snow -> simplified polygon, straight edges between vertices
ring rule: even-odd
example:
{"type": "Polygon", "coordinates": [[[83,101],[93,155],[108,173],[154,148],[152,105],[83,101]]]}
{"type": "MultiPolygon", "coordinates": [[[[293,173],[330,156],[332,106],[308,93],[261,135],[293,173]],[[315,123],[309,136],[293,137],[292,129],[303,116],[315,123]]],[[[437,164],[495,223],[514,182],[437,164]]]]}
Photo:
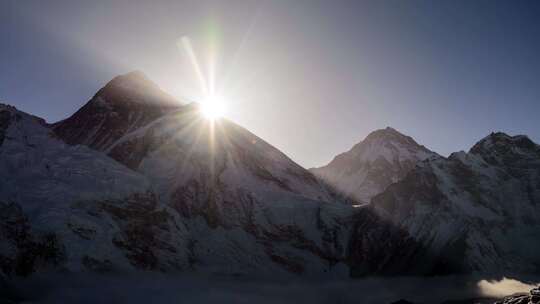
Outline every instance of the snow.
{"type": "Polygon", "coordinates": [[[468,153],[462,151],[451,154],[448,159],[437,158],[422,162],[415,172],[406,183],[415,187],[401,188],[395,195],[394,203],[402,207],[400,212],[393,214],[378,212],[406,230],[418,240],[427,245],[434,252],[442,252],[449,246],[462,246],[459,242],[464,240],[463,257],[457,256],[469,269],[480,272],[497,273],[506,273],[535,272],[535,267],[540,261],[537,253],[540,249],[534,240],[540,238],[540,205],[533,203],[539,199],[538,192],[531,191],[531,185],[538,184],[538,172],[535,168],[540,168],[538,145],[521,148],[513,145],[516,139],[521,140],[525,137],[510,137],[502,133],[495,135],[499,138],[510,139],[500,151],[493,146],[493,135],[482,140],[468,153]],[[492,160],[495,155],[498,161],[487,163],[487,159],[492,160]],[[430,186],[435,181],[435,190],[430,186]],[[484,149],[479,153],[479,145],[484,149]],[[440,191],[440,196],[433,194],[440,191]],[[437,197],[436,200],[426,198],[437,197]],[[425,197],[424,193],[431,193],[425,197]]]}
{"type": "Polygon", "coordinates": [[[11,114],[21,118],[12,120],[6,132],[6,139],[0,149],[0,200],[17,203],[28,217],[32,225],[43,231],[55,231],[63,242],[70,244],[67,267],[71,269],[79,269],[82,256],[90,251],[105,256],[113,255],[110,259],[120,265],[128,265],[124,256],[110,249],[112,230],[106,229],[109,225],[76,210],[73,206],[78,203],[115,199],[120,199],[135,193],[148,191],[150,184],[144,176],[132,171],[101,153],[82,146],[69,146],[54,137],[49,129],[39,123],[31,116],[11,108],[11,114]],[[83,242],[67,228],[68,222],[96,230],[98,238],[93,242],[83,242]]]}
{"type": "MultiPolygon", "coordinates": [[[[105,202],[124,211],[131,211],[129,198],[136,194],[146,194],[157,197],[154,209],[145,212],[164,212],[163,222],[148,226],[151,242],[136,238],[135,252],[148,251],[154,255],[159,270],[192,270],[233,274],[266,273],[287,275],[294,271],[310,275],[348,277],[347,255],[356,215],[374,210],[436,253],[444,254],[450,246],[463,247],[463,262],[472,270],[517,269],[527,272],[538,261],[535,255],[522,248],[540,249],[530,245],[539,238],[540,207],[536,205],[540,191],[529,189],[540,182],[538,155],[518,145],[525,137],[496,135],[516,144],[508,147],[517,164],[505,165],[508,156],[495,151],[497,144],[492,136],[482,140],[483,153],[457,151],[446,160],[393,129],[375,131],[349,151],[336,157],[329,165],[312,171],[342,191],[356,196],[361,202],[349,206],[334,197],[327,187],[277,149],[243,128],[225,120],[219,120],[214,130],[208,129],[208,123],[186,108],[164,115],[140,128],[141,113],[129,113],[129,131],[114,142],[107,136],[100,139],[107,144],[106,154],[119,149],[126,153],[141,153],[142,162],[133,171],[103,153],[84,146],[70,146],[57,139],[39,119],[0,104],[0,111],[9,111],[13,117],[0,150],[0,201],[18,203],[36,230],[54,232],[66,248],[66,261],[62,266],[71,271],[84,271],[83,258],[89,256],[100,261],[110,261],[116,270],[136,269],[125,248],[114,245],[115,240],[125,241],[126,227],[135,223],[127,223],[102,209],[105,202]],[[408,178],[414,189],[392,188],[392,202],[398,206],[392,214],[377,209],[377,202],[368,203],[371,198],[408,178]],[[143,151],[129,151],[124,143],[148,144],[143,151]],[[81,237],[77,231],[91,233],[90,237],[81,237]],[[331,266],[328,257],[337,264],[331,266]]],[[[142,84],[121,79],[114,84],[137,95],[142,84]]],[[[99,96],[93,102],[113,116],[108,101],[99,96]]],[[[96,129],[81,131],[94,135],[96,129]]]]}
{"type": "Polygon", "coordinates": [[[338,156],[326,166],[320,168],[312,169],[312,172],[341,191],[365,203],[369,202],[371,198],[385,190],[387,186],[400,180],[419,162],[438,155],[417,144],[413,139],[402,134],[391,128],[374,131],[361,142],[357,144],[350,150],[338,156]]]}
{"type": "MultiPolygon", "coordinates": [[[[22,112],[15,112],[23,118],[10,125],[7,131],[7,138],[0,151],[0,179],[8,181],[0,185],[0,200],[12,201],[20,205],[34,228],[43,231],[53,231],[66,247],[64,267],[72,271],[84,271],[83,259],[88,256],[99,261],[109,261],[115,269],[130,270],[134,267],[123,250],[114,245],[114,240],[123,235],[122,224],[100,209],[100,201],[112,201],[119,207],[125,208],[124,199],[136,193],[155,192],[159,199],[157,208],[171,215],[168,233],[155,236],[175,248],[175,253],[151,248],[158,260],[159,266],[165,269],[196,269],[202,271],[229,273],[290,273],[285,267],[270,258],[269,251],[287,261],[300,264],[303,274],[331,273],[339,277],[348,277],[348,267],[338,263],[332,268],[316,251],[328,246],[324,238],[324,233],[333,233],[343,247],[348,242],[350,229],[345,225],[352,215],[352,207],[336,203],[325,188],[314,179],[304,179],[311,175],[273,147],[257,137],[232,123],[224,122],[229,141],[216,141],[213,151],[208,141],[200,138],[200,129],[195,128],[178,112],[166,115],[145,126],[125,135],[112,145],[112,149],[127,141],[136,140],[146,136],[164,139],[163,144],[146,154],[137,171],[129,169],[100,152],[81,146],[70,146],[57,139],[48,128],[22,112]],[[215,196],[240,209],[241,200],[253,199],[252,211],[254,223],[261,235],[257,236],[240,225],[246,216],[237,209],[228,210],[226,205],[218,206],[222,225],[212,228],[202,216],[183,217],[171,207],[171,195],[178,189],[194,181],[205,185],[210,156],[215,160],[215,168],[223,168],[218,174],[224,191],[215,196]],[[254,161],[275,178],[287,184],[289,188],[261,179],[247,161],[254,161]],[[278,237],[284,227],[290,227],[295,234],[276,240],[266,240],[268,234],[278,237]],[[299,241],[306,242],[315,248],[309,250],[293,244],[299,241]],[[77,231],[91,231],[90,239],[81,238],[77,231]],[[240,150],[254,159],[244,159],[240,150]]],[[[193,200],[193,208],[198,209],[205,202],[193,200]]]]}

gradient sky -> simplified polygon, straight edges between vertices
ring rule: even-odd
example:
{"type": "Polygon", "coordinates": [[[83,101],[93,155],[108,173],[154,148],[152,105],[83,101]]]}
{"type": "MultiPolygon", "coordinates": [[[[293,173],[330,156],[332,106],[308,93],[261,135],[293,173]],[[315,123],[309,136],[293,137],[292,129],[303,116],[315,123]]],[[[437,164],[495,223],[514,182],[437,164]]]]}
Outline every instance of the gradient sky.
{"type": "Polygon", "coordinates": [[[0,0],[0,100],[52,122],[65,118],[81,106],[113,76],[139,69],[172,95],[197,99],[201,94],[193,68],[187,55],[175,46],[179,37],[188,36],[204,67],[215,57],[216,83],[227,102],[228,117],[274,145],[305,167],[320,166],[361,140],[372,130],[391,126],[415,138],[418,142],[443,155],[460,150],[467,150],[478,140],[494,131],[529,135],[535,142],[540,142],[540,1],[458,1],[299,1],[43,1],[0,0]]]}

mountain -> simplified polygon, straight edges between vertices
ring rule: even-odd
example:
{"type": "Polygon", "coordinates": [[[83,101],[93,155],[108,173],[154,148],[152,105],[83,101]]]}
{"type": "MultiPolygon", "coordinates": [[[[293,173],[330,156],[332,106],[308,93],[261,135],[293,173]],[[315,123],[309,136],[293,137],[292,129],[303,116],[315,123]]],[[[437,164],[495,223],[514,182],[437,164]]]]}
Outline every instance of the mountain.
{"type": "MultiPolygon", "coordinates": [[[[171,199],[172,192],[179,192],[175,187],[196,183],[195,187],[227,188],[229,183],[252,190],[259,189],[264,192],[282,192],[286,194],[298,195],[311,199],[325,201],[333,201],[337,196],[332,190],[321,183],[310,173],[292,161],[284,154],[253,134],[239,126],[224,119],[211,123],[200,115],[198,107],[193,104],[181,106],[177,101],[174,108],[168,108],[166,114],[163,111],[161,95],[155,92],[144,101],[130,100],[130,104],[137,104],[128,109],[124,116],[130,117],[140,113],[151,113],[147,120],[154,118],[150,123],[114,129],[112,133],[120,135],[109,140],[107,145],[94,145],[95,140],[86,140],[89,136],[96,136],[94,130],[78,122],[83,121],[93,122],[104,117],[95,115],[95,111],[84,111],[95,106],[96,97],[71,117],[54,126],[55,133],[65,141],[72,144],[71,138],[79,138],[78,142],[105,153],[130,168],[142,173],[151,179],[158,188],[168,190],[163,193],[164,199],[171,199]],[[156,111],[150,111],[138,107],[142,105],[158,106],[156,111]],[[190,181],[186,180],[195,177],[199,179],[190,181]]],[[[105,103],[115,105],[124,103],[124,96],[131,94],[132,88],[144,87],[154,91],[158,87],[153,84],[141,84],[143,77],[137,73],[134,77],[131,73],[114,79],[96,94],[98,100],[103,93],[116,87],[119,79],[123,80],[121,88],[126,93],[114,95],[110,94],[105,103]]],[[[119,119],[115,117],[109,118],[114,109],[107,109],[103,125],[119,119]]]]}
{"type": "Polygon", "coordinates": [[[348,151],[338,155],[326,166],[310,169],[314,174],[343,193],[365,203],[369,202],[372,197],[382,192],[391,184],[403,179],[411,169],[415,167],[418,162],[438,155],[415,142],[413,138],[404,135],[392,128],[388,127],[370,133],[364,140],[354,146],[348,151]]]}
{"type": "Polygon", "coordinates": [[[136,71],[123,75],[117,76],[101,89],[80,109],[70,117],[52,125],[56,134],[66,142],[70,144],[82,144],[98,150],[104,150],[125,134],[146,125],[157,118],[181,106],[180,102],[160,89],[157,85],[148,80],[142,72],[136,71]]]}
{"type": "Polygon", "coordinates": [[[410,138],[390,128],[374,132],[348,152],[337,157],[326,169],[334,168],[336,176],[364,176],[354,189],[367,189],[364,198],[372,197],[369,204],[360,205],[334,190],[333,186],[300,166],[270,144],[238,125],[225,119],[205,120],[196,104],[183,104],[164,93],[139,72],[115,77],[78,111],[66,120],[53,124],[6,105],[0,106],[0,276],[23,275],[49,270],[108,272],[139,269],[164,272],[187,271],[227,274],[303,275],[333,277],[404,274],[418,274],[539,272],[538,241],[540,234],[540,147],[525,137],[494,133],[478,142],[468,153],[459,152],[445,159],[419,145],[410,138]]]}
{"type": "Polygon", "coordinates": [[[2,144],[0,148],[0,176],[9,182],[0,184],[0,216],[7,223],[0,227],[0,235],[8,246],[0,250],[0,265],[4,274],[28,274],[48,268],[99,272],[137,269],[166,271],[191,270],[232,274],[298,274],[343,276],[411,271],[415,265],[404,263],[403,252],[415,252],[421,246],[405,233],[379,220],[371,210],[358,208],[278,150],[245,129],[225,119],[210,121],[202,118],[196,105],[173,102],[143,75],[131,73],[113,79],[76,113],[61,122],[49,125],[42,120],[8,106],[0,108],[2,144]],[[30,265],[18,266],[14,261],[31,261],[30,265]]]}
{"type": "Polygon", "coordinates": [[[468,152],[456,152],[445,158],[417,144],[413,139],[389,128],[372,133],[349,151],[339,155],[327,166],[311,170],[320,178],[343,192],[370,204],[363,205],[367,209],[372,210],[376,218],[393,226],[419,243],[428,254],[424,263],[431,265],[428,272],[435,273],[459,272],[464,273],[476,272],[493,274],[526,273],[537,273],[540,269],[540,259],[536,253],[540,251],[536,241],[540,235],[540,147],[524,135],[512,136],[502,133],[493,133],[476,143],[468,152]]]}
{"type": "Polygon", "coordinates": [[[402,180],[389,186],[386,191],[374,197],[370,207],[382,218],[405,230],[432,253],[446,261],[439,267],[464,272],[496,273],[508,275],[512,273],[538,273],[540,269],[540,246],[538,242],[540,235],[540,147],[524,135],[512,136],[502,133],[492,133],[473,146],[468,153],[464,152],[453,153],[447,158],[439,157],[426,160],[414,169],[402,180]]]}

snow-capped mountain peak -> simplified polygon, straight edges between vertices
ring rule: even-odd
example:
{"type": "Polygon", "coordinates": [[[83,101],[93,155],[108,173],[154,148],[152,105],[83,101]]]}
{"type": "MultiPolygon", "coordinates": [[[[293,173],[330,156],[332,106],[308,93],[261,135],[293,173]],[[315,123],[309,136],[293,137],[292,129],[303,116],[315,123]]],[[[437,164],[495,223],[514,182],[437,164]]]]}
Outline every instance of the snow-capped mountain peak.
{"type": "Polygon", "coordinates": [[[390,127],[387,128],[374,131],[368,135],[365,139],[353,147],[350,151],[353,156],[356,160],[367,161],[373,162],[382,157],[389,162],[392,162],[414,158],[424,159],[435,153],[420,145],[411,137],[405,135],[390,127]]]}
{"type": "Polygon", "coordinates": [[[170,95],[161,90],[157,84],[153,82],[141,71],[133,71],[128,73],[121,75],[115,77],[100,90],[96,95],[101,96],[104,101],[109,102],[138,103],[159,106],[176,106],[181,103],[170,95]]]}
{"type": "Polygon", "coordinates": [[[540,257],[535,253],[540,252],[540,246],[536,240],[540,237],[540,204],[540,147],[524,135],[512,136],[500,132],[493,133],[479,141],[468,153],[462,151],[453,153],[447,158],[441,157],[425,161],[415,168],[402,180],[390,186],[382,193],[372,199],[371,207],[380,215],[406,230],[418,240],[428,246],[435,255],[444,256],[445,263],[440,267],[454,269],[461,267],[464,272],[474,271],[495,273],[500,272],[537,272],[540,266],[540,257]]]}
{"type": "Polygon", "coordinates": [[[69,144],[83,144],[99,150],[104,150],[108,148],[124,135],[146,125],[162,115],[175,111],[182,106],[181,102],[163,91],[154,83],[147,79],[143,73],[135,71],[124,75],[117,76],[96,93],[93,98],[74,114],[70,117],[53,125],[54,130],[57,135],[69,144]]]}
{"type": "Polygon", "coordinates": [[[412,137],[405,135],[390,127],[371,132],[366,138],[348,151],[337,156],[327,165],[323,167],[312,169],[312,172],[346,194],[368,203],[371,197],[381,192],[390,184],[396,182],[405,176],[407,172],[413,168],[417,162],[438,155],[417,143],[412,137]]]}

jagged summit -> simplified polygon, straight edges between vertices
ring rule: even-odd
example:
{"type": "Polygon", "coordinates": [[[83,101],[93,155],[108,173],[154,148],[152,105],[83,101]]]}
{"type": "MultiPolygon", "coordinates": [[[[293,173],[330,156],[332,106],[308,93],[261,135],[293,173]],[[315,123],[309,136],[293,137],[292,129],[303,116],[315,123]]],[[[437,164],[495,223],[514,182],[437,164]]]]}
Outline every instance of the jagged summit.
{"type": "Polygon", "coordinates": [[[540,146],[535,143],[526,136],[522,135],[511,136],[502,132],[495,132],[497,133],[492,133],[481,140],[470,149],[470,153],[474,155],[480,156],[487,162],[494,165],[503,164],[519,167],[524,166],[530,166],[530,161],[524,162],[524,160],[534,160],[540,158],[540,146]]]}
{"type": "MultiPolygon", "coordinates": [[[[352,152],[353,156],[360,157],[366,157],[373,160],[381,156],[387,158],[387,160],[392,161],[392,156],[400,156],[401,153],[397,153],[399,149],[412,150],[420,150],[429,153],[434,153],[423,146],[418,144],[412,137],[403,134],[391,127],[385,127],[387,128],[373,131],[362,141],[355,145],[348,153],[352,152]],[[367,152],[369,146],[372,149],[379,149],[379,152],[383,152],[382,150],[393,150],[389,153],[377,153],[377,151],[371,151],[367,152]]],[[[346,154],[344,153],[340,155],[346,154]]],[[[390,151],[383,151],[386,152],[390,151]]]]}
{"type": "Polygon", "coordinates": [[[503,132],[492,132],[491,134],[485,137],[475,144],[470,150],[471,153],[480,154],[485,153],[491,151],[500,151],[500,147],[501,148],[505,146],[510,147],[510,146],[515,147],[520,149],[531,150],[537,149],[537,145],[525,135],[521,135],[511,136],[503,132]]]}
{"type": "Polygon", "coordinates": [[[400,137],[408,137],[395,129],[389,126],[386,126],[388,127],[382,129],[378,129],[372,132],[366,136],[366,140],[373,138],[384,137],[392,136],[397,138],[400,137]]]}
{"type": "Polygon", "coordinates": [[[379,140],[388,141],[398,142],[403,144],[414,145],[418,145],[418,143],[411,137],[403,134],[391,127],[387,127],[384,129],[380,129],[372,132],[365,138],[363,142],[371,142],[379,140]]]}
{"type": "Polygon", "coordinates": [[[371,132],[365,139],[354,146],[348,151],[337,156],[327,165],[323,167],[312,169],[313,173],[343,192],[368,203],[371,197],[381,192],[390,184],[399,180],[420,161],[438,155],[417,143],[412,137],[405,135],[390,127],[371,132]]]}
{"type": "Polygon", "coordinates": [[[540,204],[540,148],[524,135],[512,136],[498,131],[489,135],[481,140],[467,153],[463,151],[453,153],[447,158],[441,157],[423,162],[412,170],[400,181],[391,185],[382,193],[372,199],[371,206],[384,218],[405,229],[418,240],[430,247],[431,252],[442,255],[449,252],[447,259],[441,267],[446,268],[450,265],[462,265],[464,271],[496,271],[503,273],[510,271],[516,273],[537,272],[540,261],[538,255],[530,255],[529,252],[540,252],[540,247],[536,241],[540,235],[540,204]]]}
{"type": "Polygon", "coordinates": [[[14,106],[0,102],[0,109],[3,110],[16,110],[18,109],[14,106]]]}

